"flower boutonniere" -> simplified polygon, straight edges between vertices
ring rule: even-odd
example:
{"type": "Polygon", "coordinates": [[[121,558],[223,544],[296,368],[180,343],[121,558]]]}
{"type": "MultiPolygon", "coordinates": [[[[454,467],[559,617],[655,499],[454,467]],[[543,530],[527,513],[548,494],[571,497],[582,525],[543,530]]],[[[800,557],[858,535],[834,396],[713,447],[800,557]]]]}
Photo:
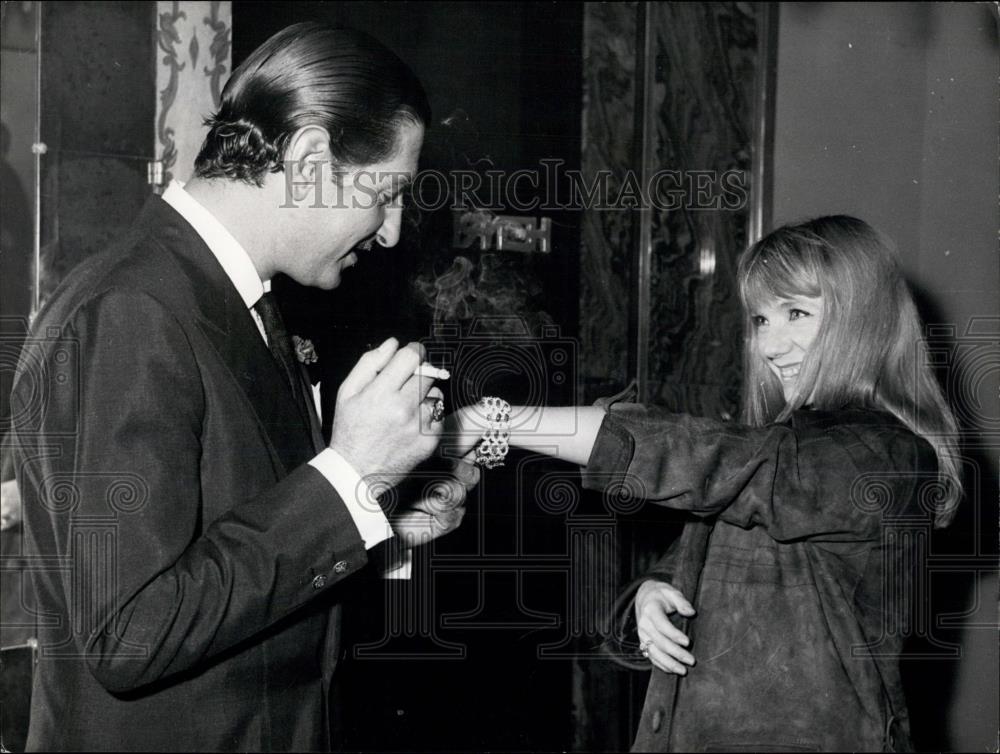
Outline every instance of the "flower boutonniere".
{"type": "Polygon", "coordinates": [[[318,360],[318,356],[314,345],[312,341],[293,334],[292,339],[297,359],[302,363],[306,365],[315,364],[318,360]]]}

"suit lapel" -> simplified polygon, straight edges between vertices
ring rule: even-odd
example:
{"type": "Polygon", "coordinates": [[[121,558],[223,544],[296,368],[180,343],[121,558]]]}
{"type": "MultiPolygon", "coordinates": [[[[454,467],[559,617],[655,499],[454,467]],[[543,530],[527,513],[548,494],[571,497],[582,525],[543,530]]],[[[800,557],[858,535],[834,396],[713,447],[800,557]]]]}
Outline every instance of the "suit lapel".
{"type": "Polygon", "coordinates": [[[292,393],[277,363],[261,337],[254,321],[234,287],[226,302],[226,327],[221,329],[216,321],[204,320],[200,323],[203,331],[213,343],[249,400],[287,472],[305,462],[315,454],[309,420],[304,418],[301,408],[292,393]]]}
{"type": "Polygon", "coordinates": [[[192,301],[179,313],[189,316],[193,313],[199,327],[213,345],[247,398],[285,471],[289,472],[311,458],[317,452],[311,418],[305,417],[278,365],[260,334],[252,315],[233,284],[199,235],[174,209],[157,197],[152,197],[141,216],[151,236],[156,238],[174,254],[181,267],[183,280],[176,294],[184,299],[184,282],[189,283],[188,292],[192,301]]]}

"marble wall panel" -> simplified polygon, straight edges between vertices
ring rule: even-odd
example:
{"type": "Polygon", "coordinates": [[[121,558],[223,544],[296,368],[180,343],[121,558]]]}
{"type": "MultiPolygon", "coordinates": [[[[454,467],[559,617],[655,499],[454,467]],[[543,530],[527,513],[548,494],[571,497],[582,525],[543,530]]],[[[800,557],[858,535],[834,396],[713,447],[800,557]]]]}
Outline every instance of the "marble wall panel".
{"type": "MultiPolygon", "coordinates": [[[[584,23],[584,71],[581,173],[588,186],[601,171],[609,171],[608,195],[617,195],[629,171],[634,168],[637,7],[635,2],[622,3],[586,3],[584,23]]],[[[627,372],[629,312],[631,304],[630,271],[634,249],[634,214],[631,210],[593,207],[583,212],[581,257],[579,330],[581,359],[580,374],[584,400],[588,402],[621,389],[630,377],[627,372]]]]}
{"type": "MultiPolygon", "coordinates": [[[[666,180],[636,183],[652,209],[646,216],[627,208],[585,211],[581,255],[580,320],[581,383],[586,400],[618,391],[637,375],[630,359],[638,349],[648,362],[646,401],[676,410],[717,417],[737,416],[741,373],[742,323],[735,283],[736,259],[747,243],[756,74],[758,65],[757,39],[761,8],[737,3],[586,4],[584,26],[583,175],[609,170],[612,197],[628,176],[653,178],[661,171],[675,171],[666,180]],[[649,222],[652,244],[648,279],[641,279],[637,262],[642,222],[649,222]],[[649,309],[639,312],[640,286],[649,285],[649,309]],[[649,334],[644,343],[631,343],[645,318],[649,334]],[[640,34],[649,28],[652,49],[647,58],[640,34]],[[644,103],[641,96],[643,70],[652,78],[644,103]],[[639,164],[640,145],[648,157],[647,165],[639,164]]],[[[631,742],[648,677],[614,672],[604,663],[580,661],[574,671],[574,751],[625,749],[631,742]]],[[[649,505],[638,516],[619,517],[615,554],[623,582],[644,571],[679,530],[679,518],[649,505]]],[[[593,552],[595,560],[610,555],[593,552]]]]}
{"type": "MultiPolygon", "coordinates": [[[[635,211],[593,206],[582,211],[579,301],[579,379],[581,398],[586,402],[620,391],[631,378],[628,364],[630,313],[634,305],[632,270],[635,248],[635,211]]],[[[604,170],[608,175],[608,196],[616,196],[635,167],[636,139],[635,122],[636,92],[636,50],[638,3],[590,3],[584,5],[581,176],[589,186],[604,170]]],[[[593,662],[593,650],[600,642],[599,632],[581,639],[578,648],[582,659],[575,660],[572,681],[573,751],[602,751],[625,750],[632,736],[629,714],[630,680],[606,662],[593,662]]],[[[618,568],[622,555],[620,531],[611,552],[593,549],[585,554],[588,569],[618,568]]],[[[606,616],[596,615],[589,618],[599,622],[606,616]]]]}
{"type": "MultiPolygon", "coordinates": [[[[650,19],[655,32],[655,127],[652,171],[681,171],[683,192],[672,196],[679,208],[653,211],[648,355],[649,359],[649,401],[679,410],[710,416],[737,416],[741,373],[742,321],[735,281],[736,260],[747,242],[757,43],[757,8],[743,3],[658,3],[651,7],[650,19]]],[[[669,208],[671,199],[661,193],[655,204],[669,208]]],[[[665,190],[679,185],[672,179],[661,184],[665,190]]]]}

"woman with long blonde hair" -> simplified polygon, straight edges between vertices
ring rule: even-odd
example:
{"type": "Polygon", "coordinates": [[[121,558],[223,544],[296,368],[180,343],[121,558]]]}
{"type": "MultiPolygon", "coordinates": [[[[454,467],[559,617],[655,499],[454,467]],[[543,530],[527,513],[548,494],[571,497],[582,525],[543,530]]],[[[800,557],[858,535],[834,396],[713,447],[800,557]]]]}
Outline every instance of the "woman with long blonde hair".
{"type": "Polygon", "coordinates": [[[897,662],[908,630],[914,583],[921,567],[919,544],[931,527],[948,524],[960,499],[956,423],[930,368],[917,313],[892,246],[861,219],[832,215],[777,229],[749,249],[740,260],[738,280],[745,317],[744,409],[741,423],[730,423],[621,403],[600,407],[510,407],[495,397],[452,415],[449,427],[463,449],[474,446],[486,467],[502,462],[508,442],[582,465],[584,485],[615,495],[633,495],[692,514],[690,522],[653,569],[626,588],[612,639],[621,656],[653,668],[634,750],[907,750],[910,726],[897,662]]]}

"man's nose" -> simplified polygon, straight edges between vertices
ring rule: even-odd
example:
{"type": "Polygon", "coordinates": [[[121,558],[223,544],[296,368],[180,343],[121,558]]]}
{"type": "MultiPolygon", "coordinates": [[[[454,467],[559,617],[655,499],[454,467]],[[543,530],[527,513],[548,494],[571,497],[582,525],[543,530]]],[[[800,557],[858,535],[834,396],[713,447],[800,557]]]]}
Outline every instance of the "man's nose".
{"type": "Polygon", "coordinates": [[[382,225],[376,235],[376,239],[380,246],[387,248],[393,247],[398,243],[400,236],[402,213],[402,207],[396,206],[390,206],[385,210],[385,214],[382,225]]]}

